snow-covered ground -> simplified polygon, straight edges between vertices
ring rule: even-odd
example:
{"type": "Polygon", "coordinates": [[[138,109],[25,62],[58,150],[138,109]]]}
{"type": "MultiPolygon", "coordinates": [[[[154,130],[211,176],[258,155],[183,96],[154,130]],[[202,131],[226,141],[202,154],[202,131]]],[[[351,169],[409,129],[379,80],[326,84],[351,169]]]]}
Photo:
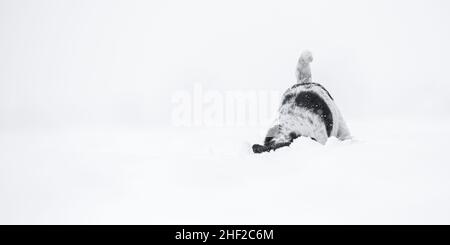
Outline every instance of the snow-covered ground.
{"type": "Polygon", "coordinates": [[[355,140],[340,142],[333,138],[324,146],[307,139],[297,139],[293,145],[268,154],[257,155],[250,153],[249,145],[262,140],[262,131],[254,128],[221,128],[199,129],[192,128],[130,129],[67,129],[0,131],[0,223],[5,224],[241,224],[450,224],[450,160],[446,144],[450,137],[449,120],[418,121],[412,120],[371,121],[370,120],[349,121],[355,140]]]}
{"type": "Polygon", "coordinates": [[[303,0],[289,1],[233,0],[221,1],[199,0],[47,0],[0,0],[0,224],[367,224],[450,224],[450,159],[446,146],[450,138],[450,75],[448,71],[450,52],[450,1],[440,0],[303,0]],[[295,83],[295,68],[300,54],[305,48],[313,52],[312,80],[325,86],[331,93],[344,116],[355,139],[344,143],[331,139],[325,147],[308,139],[298,139],[289,147],[267,154],[255,155],[249,152],[252,143],[262,143],[268,125],[264,126],[267,112],[276,111],[277,100],[272,100],[272,91],[278,96],[295,83]],[[256,100],[243,115],[257,119],[255,127],[237,127],[238,123],[227,124],[229,128],[204,127],[215,116],[237,116],[245,106],[228,106],[228,94],[251,93],[256,100]],[[183,121],[198,127],[173,127],[183,121]],[[178,94],[182,103],[173,103],[178,94]]]}

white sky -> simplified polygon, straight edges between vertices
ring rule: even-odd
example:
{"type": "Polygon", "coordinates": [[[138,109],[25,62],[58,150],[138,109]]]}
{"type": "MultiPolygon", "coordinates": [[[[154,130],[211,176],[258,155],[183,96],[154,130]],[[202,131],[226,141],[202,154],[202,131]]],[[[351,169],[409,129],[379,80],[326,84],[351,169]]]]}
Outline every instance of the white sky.
{"type": "Polygon", "coordinates": [[[134,124],[166,124],[170,119],[170,96],[178,89],[192,89],[193,83],[202,83],[205,88],[222,90],[233,89],[271,89],[284,90],[295,81],[294,72],[297,59],[303,49],[312,50],[315,59],[312,65],[314,81],[324,84],[335,98],[345,115],[349,117],[378,117],[449,116],[450,99],[448,95],[450,76],[447,70],[450,54],[450,3],[446,1],[259,1],[106,1],[100,0],[78,1],[50,1],[0,0],[0,126],[46,126],[117,123],[134,124]]]}

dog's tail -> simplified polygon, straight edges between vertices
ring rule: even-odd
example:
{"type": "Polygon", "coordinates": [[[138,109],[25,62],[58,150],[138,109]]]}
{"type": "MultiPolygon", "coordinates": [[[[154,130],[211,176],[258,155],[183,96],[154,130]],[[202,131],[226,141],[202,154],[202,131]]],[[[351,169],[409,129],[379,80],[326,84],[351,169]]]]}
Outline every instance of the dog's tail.
{"type": "Polygon", "coordinates": [[[310,66],[309,64],[313,61],[313,57],[311,52],[307,50],[303,51],[298,61],[297,66],[296,73],[297,79],[297,83],[310,83],[312,82],[312,78],[310,66]]]}

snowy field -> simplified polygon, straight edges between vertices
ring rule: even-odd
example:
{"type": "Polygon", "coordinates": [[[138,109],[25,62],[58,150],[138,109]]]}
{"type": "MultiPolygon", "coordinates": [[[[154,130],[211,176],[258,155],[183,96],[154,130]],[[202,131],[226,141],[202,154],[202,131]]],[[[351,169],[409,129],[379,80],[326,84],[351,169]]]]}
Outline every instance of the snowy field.
{"type": "Polygon", "coordinates": [[[230,0],[226,1],[192,0],[0,0],[0,224],[450,224],[450,154],[447,150],[450,138],[450,62],[450,1],[444,0],[294,0],[230,0]],[[248,92],[263,95],[245,116],[254,112],[273,112],[280,101],[269,96],[273,91],[277,97],[295,83],[295,69],[300,53],[307,48],[313,52],[314,60],[311,64],[312,80],[325,86],[331,92],[355,139],[343,142],[331,138],[325,146],[304,138],[298,139],[289,147],[266,154],[255,155],[250,152],[251,144],[261,143],[268,128],[263,114],[252,127],[232,124],[224,128],[206,126],[207,115],[238,114],[238,109],[220,104],[229,92],[248,92]],[[183,119],[198,126],[174,127],[183,119]],[[172,116],[181,112],[189,116],[177,121],[172,116]],[[173,103],[177,94],[186,99],[182,103],[173,103]]]}
{"type": "Polygon", "coordinates": [[[297,139],[293,145],[268,154],[257,155],[250,153],[249,143],[262,141],[261,136],[256,129],[201,129],[197,130],[171,129],[145,130],[115,129],[24,131],[0,133],[0,175],[1,185],[0,222],[6,224],[251,224],[450,224],[450,168],[446,142],[450,138],[449,121],[420,122],[416,121],[389,121],[367,122],[350,122],[356,139],[342,142],[332,138],[325,147],[308,139],[297,139]]]}

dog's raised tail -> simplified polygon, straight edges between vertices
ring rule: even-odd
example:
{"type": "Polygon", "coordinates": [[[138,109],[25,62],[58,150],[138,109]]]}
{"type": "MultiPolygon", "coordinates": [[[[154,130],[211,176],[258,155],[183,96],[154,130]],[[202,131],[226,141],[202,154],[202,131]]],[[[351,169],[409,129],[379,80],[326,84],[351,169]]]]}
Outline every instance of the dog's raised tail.
{"type": "Polygon", "coordinates": [[[304,50],[306,51],[303,51],[298,61],[297,66],[296,73],[297,79],[297,83],[310,83],[312,82],[312,78],[310,64],[313,60],[313,58],[312,53],[308,50],[304,50]]]}

